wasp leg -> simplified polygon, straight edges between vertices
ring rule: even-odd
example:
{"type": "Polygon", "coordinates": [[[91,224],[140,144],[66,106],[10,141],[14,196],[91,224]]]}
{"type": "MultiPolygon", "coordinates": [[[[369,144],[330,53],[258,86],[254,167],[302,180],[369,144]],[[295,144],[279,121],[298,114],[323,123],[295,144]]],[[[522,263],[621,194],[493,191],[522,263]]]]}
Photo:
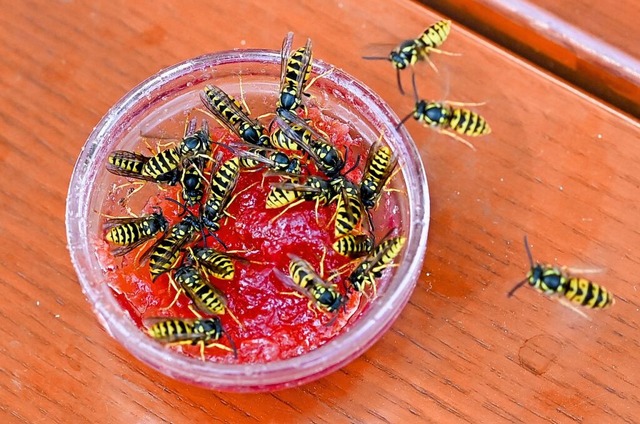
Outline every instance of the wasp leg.
{"type": "Polygon", "coordinates": [[[476,151],[476,148],[468,141],[454,133],[450,131],[442,129],[440,129],[436,130],[442,134],[449,136],[460,142],[470,148],[474,151],[476,151]]]}

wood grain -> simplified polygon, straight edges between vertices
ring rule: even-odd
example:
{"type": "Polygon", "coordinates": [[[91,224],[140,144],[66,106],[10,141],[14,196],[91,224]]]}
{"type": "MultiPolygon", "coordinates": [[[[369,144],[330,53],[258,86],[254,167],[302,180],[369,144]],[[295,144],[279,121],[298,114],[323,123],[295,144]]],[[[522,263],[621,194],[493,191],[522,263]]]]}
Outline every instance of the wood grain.
{"type": "Polygon", "coordinates": [[[163,67],[206,52],[242,47],[278,48],[287,30],[313,39],[315,55],[348,71],[378,92],[402,116],[411,110],[414,101],[397,93],[393,68],[386,62],[365,62],[359,58],[371,43],[392,43],[416,35],[439,17],[420,5],[403,0],[360,2],[257,2],[123,2],[51,2],[28,0],[5,7],[0,15],[0,105],[2,178],[0,189],[0,285],[4,297],[0,311],[0,418],[2,422],[488,422],[637,422],[640,411],[639,333],[637,278],[640,274],[639,247],[640,124],[455,25],[446,47],[462,57],[435,56],[438,75],[425,66],[416,67],[423,97],[487,103],[476,110],[490,121],[494,134],[473,141],[478,152],[413,122],[407,124],[425,163],[431,195],[432,218],[425,267],[409,304],[387,334],[363,356],[330,376],[295,389],[253,395],[212,392],[171,380],[139,363],[101,329],[80,289],[65,247],[64,215],[67,186],[75,160],[88,134],[108,108],[135,85],[163,67]],[[617,295],[617,304],[607,311],[587,311],[590,320],[526,287],[509,300],[505,294],[526,273],[528,264],[522,240],[527,233],[536,259],[550,263],[603,270],[592,277],[617,295]]]}

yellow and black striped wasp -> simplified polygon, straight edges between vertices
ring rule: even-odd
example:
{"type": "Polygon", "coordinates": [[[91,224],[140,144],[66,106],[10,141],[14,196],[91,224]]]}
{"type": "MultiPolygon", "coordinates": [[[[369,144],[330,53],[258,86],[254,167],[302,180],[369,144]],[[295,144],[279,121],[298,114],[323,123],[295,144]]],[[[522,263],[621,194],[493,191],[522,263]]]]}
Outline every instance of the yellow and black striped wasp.
{"type": "Polygon", "coordinates": [[[226,209],[231,199],[231,195],[236,185],[238,179],[240,168],[240,159],[236,156],[221,163],[216,172],[212,174],[210,184],[210,189],[208,198],[201,209],[201,217],[203,225],[213,234],[220,228],[220,221],[225,214],[226,209]]]}
{"type": "Polygon", "coordinates": [[[265,147],[270,146],[269,136],[265,129],[259,121],[251,118],[239,102],[220,88],[214,85],[207,85],[200,94],[201,101],[219,122],[243,140],[250,144],[265,147]]]}
{"type": "Polygon", "coordinates": [[[330,178],[337,176],[345,166],[345,159],[341,152],[321,135],[316,131],[305,121],[290,111],[285,109],[280,109],[276,116],[275,121],[289,139],[295,143],[312,158],[318,169],[330,178]]]}
{"type": "Polygon", "coordinates": [[[123,150],[112,151],[108,158],[107,170],[115,175],[173,185],[179,181],[181,173],[179,169],[183,161],[198,155],[209,155],[211,145],[207,121],[203,120],[201,129],[196,131],[197,120],[193,119],[185,126],[185,133],[180,143],[176,146],[162,150],[153,156],[148,156],[123,150]]]}
{"type": "MultiPolygon", "coordinates": [[[[166,183],[170,185],[174,185],[180,180],[180,174],[178,166],[168,168],[166,172],[162,173],[155,173],[150,176],[147,166],[152,157],[124,150],[115,150],[110,153],[106,167],[109,172],[116,175],[137,179],[159,183],[166,183]]],[[[173,154],[168,156],[173,159],[173,154]]]]}
{"type": "Polygon", "coordinates": [[[217,343],[226,333],[218,317],[211,318],[199,318],[195,319],[183,318],[148,318],[146,321],[148,325],[147,333],[154,339],[166,345],[200,345],[201,360],[205,361],[204,352],[205,348],[215,347],[232,352],[237,358],[237,351],[232,339],[226,334],[229,341],[230,347],[217,343]]]}
{"type": "Polygon", "coordinates": [[[565,269],[548,264],[544,265],[533,261],[533,258],[528,243],[526,235],[524,238],[525,247],[530,265],[530,269],[525,278],[514,286],[508,293],[509,298],[515,293],[515,291],[527,283],[538,291],[547,295],[558,295],[573,303],[593,309],[599,309],[608,307],[614,304],[614,298],[612,293],[603,287],[585,278],[573,276],[569,275],[565,269]]]}
{"type": "Polygon", "coordinates": [[[225,253],[220,252],[210,247],[195,247],[189,249],[191,258],[209,274],[217,278],[224,280],[233,280],[235,273],[235,267],[232,259],[244,259],[225,253]]]}
{"type": "Polygon", "coordinates": [[[396,69],[397,77],[397,83],[400,91],[404,96],[404,92],[401,82],[400,71],[411,66],[412,72],[412,82],[415,83],[415,73],[413,66],[419,61],[427,61],[433,70],[437,72],[437,69],[429,57],[432,52],[450,55],[456,55],[456,54],[443,51],[438,48],[446,41],[451,29],[451,20],[441,20],[429,26],[416,38],[403,41],[385,57],[375,56],[365,56],[364,59],[375,60],[382,59],[389,60],[396,69]]]}
{"type": "Polygon", "coordinates": [[[383,189],[397,164],[397,159],[389,147],[384,145],[380,142],[376,142],[370,147],[365,167],[360,184],[360,194],[362,202],[365,208],[370,209],[375,208],[383,189]]]}
{"type": "Polygon", "coordinates": [[[332,180],[332,184],[336,193],[337,201],[335,217],[335,223],[334,232],[335,236],[341,236],[349,234],[358,226],[362,219],[363,211],[363,204],[358,186],[343,176],[338,176],[332,180]]]}
{"type": "Polygon", "coordinates": [[[189,121],[186,127],[184,136],[178,146],[178,153],[182,159],[192,158],[193,156],[207,157],[211,155],[212,142],[209,130],[208,121],[203,118],[201,125],[200,130],[196,130],[197,126],[197,119],[194,118],[189,121]]]}
{"type": "Polygon", "coordinates": [[[414,84],[415,107],[413,111],[403,118],[396,128],[398,128],[411,117],[424,125],[435,129],[442,134],[446,135],[462,143],[473,150],[476,150],[473,145],[457,134],[473,137],[487,135],[491,133],[491,129],[487,121],[480,115],[468,109],[457,106],[482,105],[482,103],[438,102],[422,100],[418,98],[417,89],[414,84]]]}
{"type": "Polygon", "coordinates": [[[381,277],[383,271],[393,265],[393,262],[400,252],[406,240],[405,236],[398,236],[392,237],[386,236],[359,264],[351,273],[348,278],[352,288],[358,292],[362,292],[366,285],[371,285],[375,296],[377,291],[376,284],[376,279],[381,277]]]}
{"type": "Polygon", "coordinates": [[[160,208],[156,208],[156,212],[138,217],[124,218],[110,218],[106,220],[103,228],[106,230],[105,239],[109,242],[119,246],[111,251],[114,256],[122,256],[156,236],[157,234],[166,232],[169,225],[160,208]]]}
{"type": "Polygon", "coordinates": [[[345,303],[345,298],[339,291],[336,284],[331,284],[318,275],[313,268],[308,262],[293,254],[289,254],[290,263],[288,276],[278,269],[273,269],[276,276],[288,287],[309,299],[309,308],[312,304],[323,312],[334,313],[345,303]]]}
{"type": "Polygon", "coordinates": [[[283,41],[281,52],[281,74],[280,91],[277,103],[277,110],[281,110],[295,111],[298,107],[302,106],[302,96],[310,76],[312,67],[312,49],[311,40],[307,39],[305,46],[298,49],[290,54],[293,37],[293,33],[289,32],[283,41]]]}
{"type": "Polygon", "coordinates": [[[182,198],[187,206],[192,206],[199,202],[203,199],[205,191],[205,177],[203,173],[204,172],[205,160],[204,158],[191,158],[184,161],[180,179],[180,183],[182,187],[182,198]]]}
{"type": "Polygon", "coordinates": [[[145,254],[143,260],[148,257],[150,274],[153,280],[172,269],[178,264],[183,248],[196,239],[199,232],[203,230],[199,219],[185,208],[189,214],[176,224],[169,228],[168,232],[153,245],[145,254]]]}
{"type": "Polygon", "coordinates": [[[373,237],[367,234],[347,234],[337,239],[332,246],[337,253],[350,258],[357,258],[369,254],[374,246],[374,241],[373,237]]]}
{"type": "Polygon", "coordinates": [[[301,181],[297,179],[291,182],[273,183],[266,199],[266,209],[272,209],[285,208],[283,211],[273,218],[272,221],[283,215],[289,209],[305,201],[316,201],[316,217],[318,208],[331,202],[336,196],[336,188],[332,181],[315,176],[310,176],[301,181]]]}
{"type": "Polygon", "coordinates": [[[267,168],[277,174],[298,175],[302,173],[302,169],[300,161],[298,157],[292,157],[285,153],[275,149],[259,147],[251,147],[247,149],[237,149],[238,145],[224,146],[231,148],[235,155],[239,157],[240,161],[240,167],[244,169],[254,169],[262,166],[267,168]]]}
{"type": "Polygon", "coordinates": [[[174,277],[178,285],[187,295],[191,299],[198,310],[207,314],[218,315],[223,315],[227,313],[241,326],[240,322],[228,308],[226,296],[217,288],[211,284],[196,265],[187,261],[176,270],[174,277]]]}

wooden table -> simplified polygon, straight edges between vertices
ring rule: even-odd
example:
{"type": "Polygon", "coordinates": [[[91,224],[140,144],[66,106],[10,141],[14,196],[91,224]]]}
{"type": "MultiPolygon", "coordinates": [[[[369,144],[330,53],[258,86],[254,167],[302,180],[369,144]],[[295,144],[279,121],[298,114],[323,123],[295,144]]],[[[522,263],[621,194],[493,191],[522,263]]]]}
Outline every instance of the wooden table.
{"type": "Polygon", "coordinates": [[[0,15],[2,90],[0,97],[2,178],[0,224],[0,277],[3,299],[0,315],[0,422],[323,422],[638,422],[640,414],[640,324],[638,294],[640,227],[639,124],[590,96],[572,88],[456,24],[445,48],[461,57],[437,56],[438,75],[425,66],[417,68],[424,97],[488,104],[478,109],[490,122],[494,134],[474,141],[477,152],[414,122],[407,123],[422,156],[429,180],[432,216],[425,266],[409,304],[387,334],[359,359],[328,377],[295,389],[253,395],[212,392],[173,381],[138,362],[103,331],[82,294],[66,250],[64,219],[67,186],[76,158],[88,134],[108,108],[137,83],[166,66],[203,53],[239,47],[278,48],[286,31],[313,38],[315,55],[355,75],[381,95],[401,116],[412,109],[412,99],[399,95],[389,63],[360,60],[369,43],[392,43],[416,35],[439,17],[424,7],[406,0],[325,3],[223,2],[214,8],[212,2],[48,2],[34,0],[5,4],[0,15]],[[587,311],[587,318],[527,287],[508,299],[506,293],[526,274],[528,263],[522,240],[527,233],[536,259],[550,263],[601,270],[590,276],[617,295],[617,303],[606,311],[587,311]]]}

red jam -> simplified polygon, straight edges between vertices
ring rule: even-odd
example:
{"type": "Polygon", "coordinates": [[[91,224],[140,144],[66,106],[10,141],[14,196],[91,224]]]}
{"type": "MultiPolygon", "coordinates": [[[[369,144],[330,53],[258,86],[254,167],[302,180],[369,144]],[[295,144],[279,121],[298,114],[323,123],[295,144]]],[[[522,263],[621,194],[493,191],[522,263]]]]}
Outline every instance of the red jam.
{"type": "MultiPolygon", "coordinates": [[[[271,182],[281,181],[279,177],[264,177],[262,170],[242,170],[234,193],[235,197],[227,209],[230,217],[222,221],[221,229],[215,234],[226,244],[229,253],[243,257],[246,261],[234,260],[235,274],[233,280],[225,281],[213,277],[209,280],[226,295],[228,308],[239,321],[240,327],[228,313],[220,316],[224,329],[237,348],[237,358],[230,352],[214,347],[205,350],[205,359],[221,363],[249,363],[274,361],[301,355],[326,343],[340,333],[351,317],[358,311],[361,298],[359,293],[351,293],[345,306],[337,312],[337,318],[308,304],[309,299],[290,294],[293,290],[277,277],[273,270],[278,269],[288,275],[289,254],[294,254],[308,261],[320,275],[321,257],[326,249],[323,278],[330,278],[331,272],[349,264],[349,259],[336,253],[331,247],[335,239],[332,218],[335,212],[335,203],[317,208],[315,202],[307,201],[293,207],[271,222],[283,209],[266,209],[265,205],[271,182]]],[[[146,329],[145,320],[156,317],[195,318],[188,306],[191,302],[183,293],[168,310],[176,294],[166,272],[152,283],[147,263],[138,264],[139,258],[154,241],[119,258],[115,258],[109,253],[110,247],[106,241],[98,247],[110,284],[118,301],[142,330],[146,329]]],[[[348,125],[324,115],[316,108],[310,108],[308,113],[316,128],[321,129],[343,153],[348,145],[345,171],[349,169],[362,157],[357,168],[346,177],[359,183],[366,156],[366,144],[359,136],[350,134],[348,125]]],[[[160,188],[150,196],[143,190],[130,196],[146,196],[149,200],[141,213],[152,213],[154,206],[160,206],[170,224],[180,221],[181,208],[164,198],[179,199],[180,186],[160,188]]],[[[211,139],[225,143],[237,140],[228,130],[216,126],[216,121],[209,117],[211,139]]],[[[400,225],[398,213],[385,214],[384,228],[376,229],[381,234],[400,225]]],[[[356,261],[346,267],[346,271],[332,281],[337,283],[341,293],[345,294],[348,274],[356,266],[356,261]]],[[[200,348],[196,346],[174,346],[189,356],[200,357],[200,348]]],[[[117,202],[126,195],[126,187],[120,187],[110,193],[117,202]]],[[[380,208],[395,206],[389,194],[384,193],[380,208]]],[[[213,237],[207,237],[207,245],[225,252],[213,237]]],[[[232,156],[226,149],[218,147],[225,159],[232,156]]],[[[229,342],[224,337],[217,342],[229,346],[229,342]]],[[[313,165],[308,165],[313,174],[317,174],[313,165]]],[[[198,214],[197,205],[191,211],[198,214]]],[[[366,215],[362,222],[366,230],[366,215]]],[[[144,183],[153,188],[154,183],[144,183]]],[[[196,244],[203,244],[200,237],[196,244]]]]}

